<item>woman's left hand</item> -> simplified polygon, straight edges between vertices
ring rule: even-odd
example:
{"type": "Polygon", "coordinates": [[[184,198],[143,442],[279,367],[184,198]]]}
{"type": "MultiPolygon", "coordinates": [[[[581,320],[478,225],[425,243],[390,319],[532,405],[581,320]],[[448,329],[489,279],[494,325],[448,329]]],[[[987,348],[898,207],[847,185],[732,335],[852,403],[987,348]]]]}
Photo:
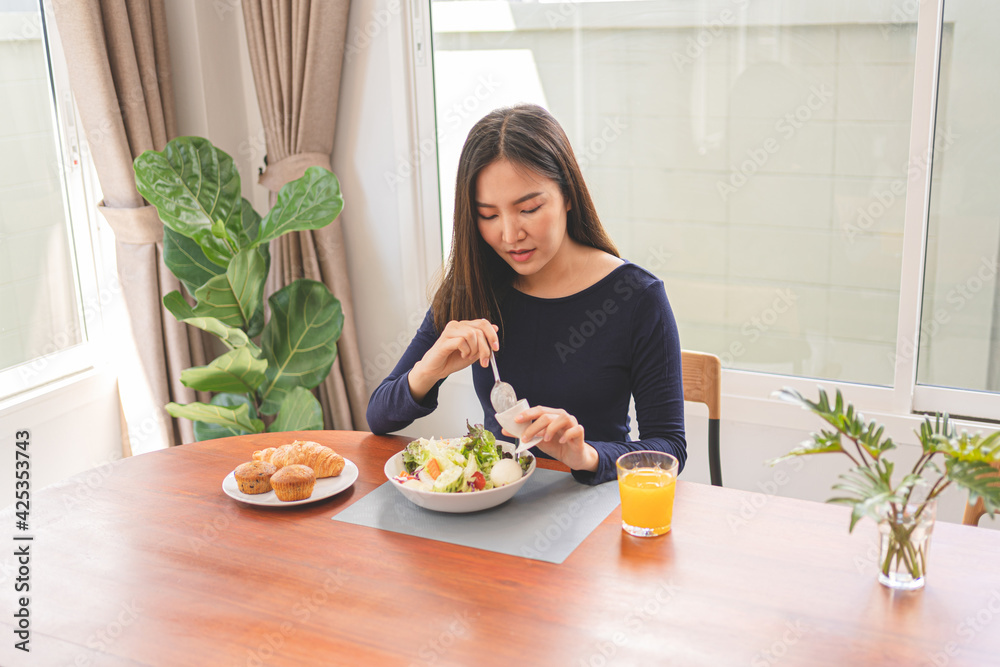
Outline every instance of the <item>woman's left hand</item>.
{"type": "MultiPolygon", "coordinates": [[[[520,423],[531,422],[522,435],[521,440],[526,442],[541,434],[543,441],[536,446],[542,451],[575,470],[596,471],[599,459],[596,449],[585,441],[584,427],[580,425],[575,417],[564,410],[542,406],[535,406],[524,411],[515,420],[520,423]]],[[[503,430],[504,434],[513,437],[509,432],[503,430]]]]}

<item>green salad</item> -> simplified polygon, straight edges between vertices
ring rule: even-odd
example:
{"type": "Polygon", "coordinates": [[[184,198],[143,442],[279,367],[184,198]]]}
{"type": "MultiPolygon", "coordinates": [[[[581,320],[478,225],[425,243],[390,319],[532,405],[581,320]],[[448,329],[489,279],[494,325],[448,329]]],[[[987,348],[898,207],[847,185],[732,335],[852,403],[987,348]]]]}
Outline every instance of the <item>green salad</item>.
{"type": "Polygon", "coordinates": [[[392,479],[404,486],[426,491],[446,493],[460,493],[486,490],[509,484],[521,478],[530,467],[532,457],[526,456],[517,461],[496,443],[494,435],[479,424],[471,426],[467,422],[468,436],[448,439],[421,438],[408,444],[403,453],[404,471],[392,479]]]}

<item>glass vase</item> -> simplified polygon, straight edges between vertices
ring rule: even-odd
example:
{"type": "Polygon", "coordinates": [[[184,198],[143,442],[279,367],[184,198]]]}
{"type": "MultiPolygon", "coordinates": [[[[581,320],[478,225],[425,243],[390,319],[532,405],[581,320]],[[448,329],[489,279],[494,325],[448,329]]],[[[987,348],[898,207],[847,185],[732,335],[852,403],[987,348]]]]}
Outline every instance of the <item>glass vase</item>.
{"type": "Polygon", "coordinates": [[[878,527],[880,534],[879,571],[878,579],[881,584],[894,590],[916,590],[922,588],[925,583],[928,550],[935,520],[936,500],[931,500],[923,503],[916,503],[903,506],[897,504],[887,506],[878,527]]]}

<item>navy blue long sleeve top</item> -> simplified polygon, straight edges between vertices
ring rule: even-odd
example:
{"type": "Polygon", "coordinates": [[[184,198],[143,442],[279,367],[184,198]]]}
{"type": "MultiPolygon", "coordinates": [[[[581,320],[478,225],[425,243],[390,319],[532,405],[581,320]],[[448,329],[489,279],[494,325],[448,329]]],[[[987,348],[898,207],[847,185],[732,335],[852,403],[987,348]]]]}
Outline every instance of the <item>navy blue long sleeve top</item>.
{"type": "MultiPolygon", "coordinates": [[[[502,320],[500,350],[495,354],[500,377],[512,385],[520,398],[526,398],[530,405],[565,409],[585,427],[585,440],[599,452],[599,463],[596,472],[573,470],[574,477],[582,483],[597,484],[616,479],[616,458],[632,450],[660,450],[676,456],[682,469],[686,459],[681,356],[678,332],[662,281],[636,265],[626,262],[595,284],[575,294],[555,299],[537,298],[512,289],[499,306],[502,320]],[[635,400],[640,440],[630,440],[629,407],[631,395],[635,400]]],[[[416,334],[390,375],[373,391],[366,414],[372,432],[382,434],[398,431],[436,409],[440,382],[418,404],[409,391],[408,373],[440,336],[429,310],[416,334]]],[[[484,424],[499,440],[511,439],[501,434],[489,397],[494,381],[491,369],[472,365],[475,389],[484,411],[484,424]]],[[[533,454],[546,456],[535,448],[533,454]]]]}

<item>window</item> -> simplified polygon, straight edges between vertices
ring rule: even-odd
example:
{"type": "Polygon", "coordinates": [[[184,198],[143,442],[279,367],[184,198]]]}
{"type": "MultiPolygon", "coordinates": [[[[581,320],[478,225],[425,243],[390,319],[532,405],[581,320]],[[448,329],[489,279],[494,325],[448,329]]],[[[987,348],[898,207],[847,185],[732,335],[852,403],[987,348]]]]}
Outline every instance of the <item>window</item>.
{"type": "Polygon", "coordinates": [[[65,73],[60,67],[57,40],[48,37],[49,24],[37,1],[0,0],[0,96],[17,103],[0,105],[0,305],[0,400],[83,369],[89,366],[87,344],[98,326],[101,304],[97,289],[89,200],[93,201],[85,154],[75,130],[76,124],[65,73]]]}
{"type": "Polygon", "coordinates": [[[851,394],[887,410],[936,409],[947,393],[925,394],[916,382],[974,390],[985,402],[972,405],[952,393],[954,415],[996,416],[1000,403],[985,392],[1000,390],[1000,298],[995,279],[1000,240],[997,208],[989,182],[998,127],[991,111],[991,77],[980,64],[991,59],[989,31],[1000,22],[1000,6],[950,1],[943,19],[941,4],[879,0],[863,3],[761,0],[510,2],[431,0],[434,101],[444,248],[448,248],[455,172],[460,148],[471,125],[493,107],[530,101],[549,108],[568,132],[603,220],[624,256],[662,277],[678,318],[682,346],[718,353],[727,369],[730,388],[775,388],[795,377],[856,384],[851,394]],[[934,314],[950,308],[952,324],[935,325],[934,314]]]}
{"type": "Polygon", "coordinates": [[[925,385],[995,392],[1000,391],[1000,292],[997,288],[997,262],[1000,249],[1000,202],[995,195],[992,176],[1000,172],[997,150],[1000,146],[1000,121],[993,110],[1000,84],[996,70],[981,64],[997,60],[994,32],[1000,27],[1000,12],[991,5],[954,0],[946,3],[936,124],[937,156],[933,166],[917,382],[925,385]]]}

